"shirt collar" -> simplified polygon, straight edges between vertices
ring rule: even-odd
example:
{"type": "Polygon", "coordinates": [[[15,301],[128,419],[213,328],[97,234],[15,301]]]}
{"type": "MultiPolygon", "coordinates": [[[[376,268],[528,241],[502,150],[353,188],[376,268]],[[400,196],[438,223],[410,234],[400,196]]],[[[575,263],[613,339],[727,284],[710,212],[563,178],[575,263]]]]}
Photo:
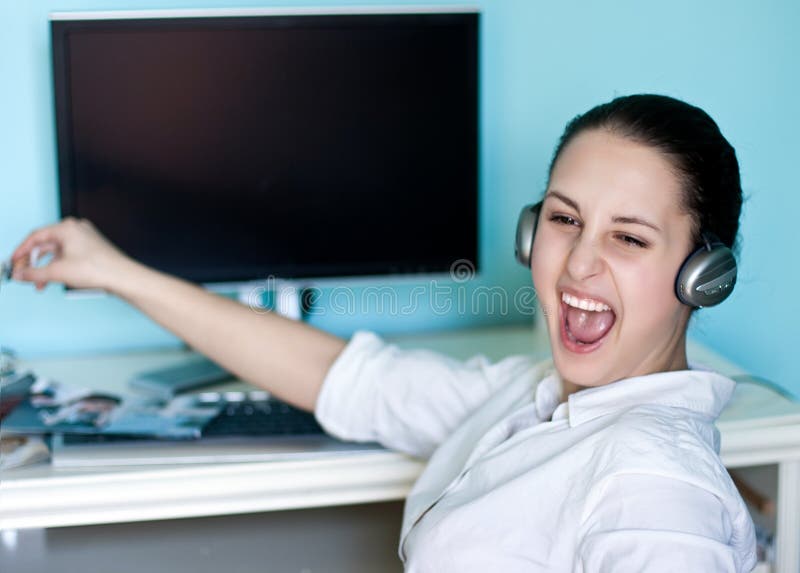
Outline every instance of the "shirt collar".
{"type": "Polygon", "coordinates": [[[567,417],[571,428],[604,415],[617,413],[638,405],[655,405],[685,408],[716,420],[734,392],[735,382],[719,373],[691,365],[689,370],[663,372],[623,379],[603,386],[586,388],[570,395],[564,407],[558,409],[562,388],[562,381],[555,371],[540,382],[536,395],[536,409],[540,419],[545,420],[567,417]],[[553,415],[556,409],[560,416],[553,415]]]}
{"type": "Polygon", "coordinates": [[[535,394],[535,403],[537,415],[540,421],[546,421],[551,419],[561,400],[562,392],[562,383],[560,378],[553,369],[551,373],[541,380],[537,386],[535,394]]]}
{"type": "Polygon", "coordinates": [[[663,372],[628,378],[603,386],[584,389],[568,396],[570,426],[573,427],[601,416],[623,411],[632,407],[643,404],[685,408],[711,418],[716,419],[733,394],[735,382],[717,372],[694,369],[679,371],[663,372]]]}

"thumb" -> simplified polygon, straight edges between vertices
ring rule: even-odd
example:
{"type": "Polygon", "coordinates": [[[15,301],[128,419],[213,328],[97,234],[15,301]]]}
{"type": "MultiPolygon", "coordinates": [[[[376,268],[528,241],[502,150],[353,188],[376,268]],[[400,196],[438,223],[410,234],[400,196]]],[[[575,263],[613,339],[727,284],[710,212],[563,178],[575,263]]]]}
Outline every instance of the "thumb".
{"type": "Polygon", "coordinates": [[[47,265],[49,266],[39,268],[31,267],[24,267],[15,269],[13,273],[13,278],[18,281],[31,282],[35,282],[39,286],[47,283],[54,279],[52,265],[47,265]]]}

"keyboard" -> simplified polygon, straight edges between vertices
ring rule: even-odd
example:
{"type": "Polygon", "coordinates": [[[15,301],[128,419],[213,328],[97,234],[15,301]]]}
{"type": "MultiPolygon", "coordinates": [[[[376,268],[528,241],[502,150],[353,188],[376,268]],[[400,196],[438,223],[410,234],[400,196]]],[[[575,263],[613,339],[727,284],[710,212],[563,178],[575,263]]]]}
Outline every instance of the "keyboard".
{"type": "Polygon", "coordinates": [[[285,403],[270,397],[266,392],[255,391],[251,392],[227,392],[223,393],[211,392],[198,395],[197,404],[202,405],[220,404],[221,411],[205,425],[201,432],[203,437],[242,436],[267,436],[324,434],[324,430],[317,422],[313,414],[293,407],[285,403]]]}
{"type": "MultiPolygon", "coordinates": [[[[270,397],[268,393],[261,391],[249,392],[209,392],[198,394],[195,399],[195,404],[199,406],[213,406],[220,407],[219,413],[203,426],[201,432],[202,438],[304,436],[325,435],[324,430],[317,422],[313,414],[293,407],[276,399],[270,397]]],[[[153,439],[140,436],[104,434],[64,434],[62,439],[63,445],[75,445],[134,442],[153,439]]]]}

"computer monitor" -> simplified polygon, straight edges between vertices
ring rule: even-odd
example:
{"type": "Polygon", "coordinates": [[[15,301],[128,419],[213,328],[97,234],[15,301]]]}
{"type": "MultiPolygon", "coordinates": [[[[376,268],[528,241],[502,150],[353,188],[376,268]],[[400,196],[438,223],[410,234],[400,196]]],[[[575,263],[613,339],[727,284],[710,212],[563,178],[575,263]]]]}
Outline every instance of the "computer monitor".
{"type": "Polygon", "coordinates": [[[143,263],[201,284],[240,284],[272,277],[305,280],[447,272],[454,261],[464,259],[478,265],[478,82],[479,14],[471,9],[405,11],[360,8],[319,11],[253,11],[65,13],[51,16],[61,215],[87,218],[124,251],[143,263]]]}

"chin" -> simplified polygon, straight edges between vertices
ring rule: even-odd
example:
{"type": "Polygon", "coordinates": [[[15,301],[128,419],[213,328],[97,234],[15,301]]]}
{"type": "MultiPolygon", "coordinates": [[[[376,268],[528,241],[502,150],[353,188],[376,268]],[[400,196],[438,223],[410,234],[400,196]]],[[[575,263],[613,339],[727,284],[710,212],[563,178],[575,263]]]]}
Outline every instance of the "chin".
{"type": "Polygon", "coordinates": [[[607,384],[614,380],[613,376],[604,370],[608,365],[600,361],[594,360],[577,359],[566,356],[558,352],[553,352],[553,359],[554,365],[561,378],[575,385],[583,387],[595,387],[607,384]]]}

